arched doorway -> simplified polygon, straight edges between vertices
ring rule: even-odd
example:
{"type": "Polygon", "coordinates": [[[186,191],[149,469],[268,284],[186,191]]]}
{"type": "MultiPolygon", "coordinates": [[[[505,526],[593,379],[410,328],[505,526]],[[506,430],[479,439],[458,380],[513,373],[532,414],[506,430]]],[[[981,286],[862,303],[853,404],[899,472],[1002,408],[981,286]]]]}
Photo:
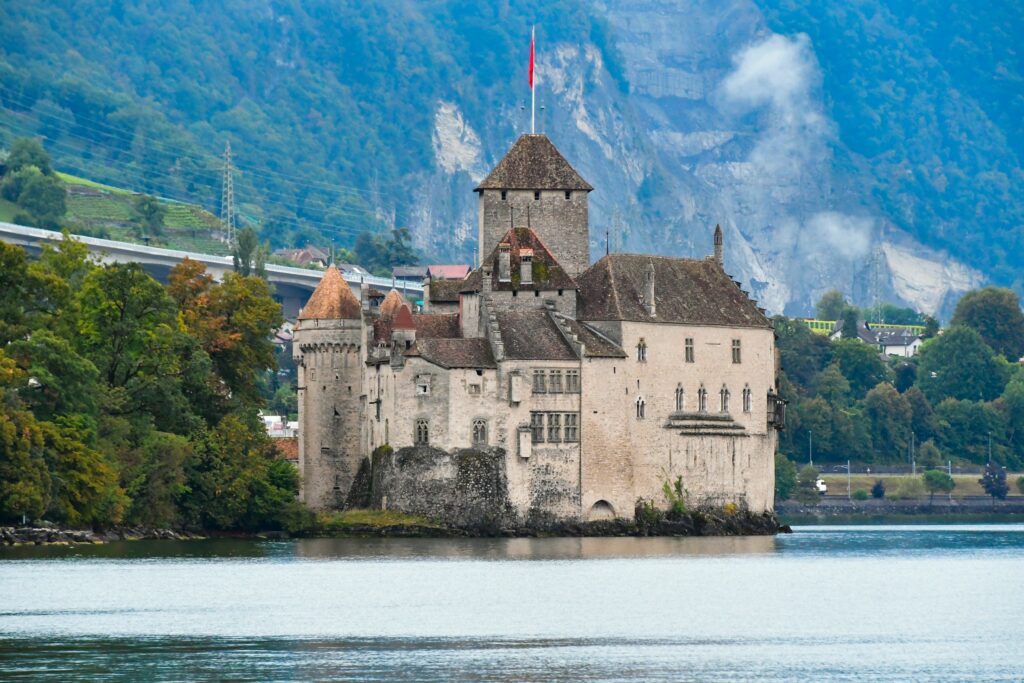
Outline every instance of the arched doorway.
{"type": "Polygon", "coordinates": [[[617,518],[613,506],[605,500],[599,500],[591,506],[587,517],[588,521],[592,521],[611,520],[617,518]]]}

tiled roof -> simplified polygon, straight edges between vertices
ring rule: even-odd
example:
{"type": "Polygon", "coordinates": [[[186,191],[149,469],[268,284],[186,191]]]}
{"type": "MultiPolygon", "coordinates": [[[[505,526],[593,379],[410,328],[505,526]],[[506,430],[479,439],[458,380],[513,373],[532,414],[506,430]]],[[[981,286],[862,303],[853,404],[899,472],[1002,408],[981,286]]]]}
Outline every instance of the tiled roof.
{"type": "Polygon", "coordinates": [[[405,352],[405,356],[420,357],[427,361],[444,368],[495,368],[496,364],[488,341],[482,338],[456,339],[418,339],[411,349],[405,352]]]}
{"type": "Polygon", "coordinates": [[[396,314],[404,302],[402,295],[395,289],[391,289],[379,306],[379,312],[382,317],[390,317],[396,314]]]}
{"type": "MultiPolygon", "coordinates": [[[[566,272],[532,229],[526,228],[514,228],[505,233],[499,243],[485,260],[491,266],[492,290],[497,291],[531,291],[576,290],[577,284],[566,272]],[[498,255],[503,243],[509,244],[511,249],[510,260],[511,281],[500,281],[499,276],[498,255]],[[522,284],[520,279],[521,249],[533,249],[532,283],[522,284]]],[[[476,292],[481,290],[483,271],[482,267],[473,271],[462,284],[461,292],[476,292]]]]}
{"type": "Polygon", "coordinates": [[[307,303],[300,311],[299,320],[308,319],[359,319],[361,315],[361,309],[360,302],[355,296],[337,268],[332,265],[328,269],[307,303]]]}
{"type": "Polygon", "coordinates": [[[459,293],[464,285],[464,280],[434,280],[429,283],[429,301],[432,303],[457,303],[459,300],[459,293]]]}
{"type": "Polygon", "coordinates": [[[458,314],[416,314],[412,316],[417,332],[417,339],[438,338],[455,338],[460,337],[461,333],[458,314]]]}
{"type": "Polygon", "coordinates": [[[577,278],[579,285],[579,320],[613,320],[768,328],[773,327],[767,317],[713,259],[698,260],[630,254],[612,254],[604,257],[577,278]],[[650,315],[642,300],[645,279],[652,265],[654,270],[655,315],[650,315]]]}
{"type": "Polygon", "coordinates": [[[297,462],[299,458],[298,441],[298,437],[281,438],[273,439],[273,444],[277,449],[280,459],[297,462]]]}
{"type": "Polygon", "coordinates": [[[477,190],[491,189],[562,190],[582,190],[589,191],[593,189],[566,160],[545,134],[528,134],[520,137],[493,170],[478,186],[477,190]]]}
{"type": "Polygon", "coordinates": [[[586,324],[563,316],[561,318],[566,325],[578,338],[580,342],[584,344],[584,352],[586,357],[600,357],[623,358],[627,355],[623,349],[613,341],[586,324]]]}
{"type": "Polygon", "coordinates": [[[462,264],[460,265],[429,265],[427,268],[427,273],[429,277],[437,279],[450,280],[460,280],[464,279],[471,269],[469,265],[462,264]]]}
{"type": "Polygon", "coordinates": [[[576,360],[577,356],[544,309],[508,311],[495,313],[497,320],[506,358],[510,360],[576,360]]]}
{"type": "Polygon", "coordinates": [[[426,277],[427,271],[427,266],[398,266],[393,268],[392,274],[394,278],[403,279],[422,279],[426,277]]]}
{"type": "Polygon", "coordinates": [[[415,330],[416,328],[409,305],[402,303],[392,321],[392,330],[415,330]]]}

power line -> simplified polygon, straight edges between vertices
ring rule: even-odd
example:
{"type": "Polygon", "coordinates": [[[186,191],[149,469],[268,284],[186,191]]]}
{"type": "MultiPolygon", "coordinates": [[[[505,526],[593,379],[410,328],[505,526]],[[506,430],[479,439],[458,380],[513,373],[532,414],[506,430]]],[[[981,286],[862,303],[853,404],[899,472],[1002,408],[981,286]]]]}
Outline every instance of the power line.
{"type": "Polygon", "coordinates": [[[234,248],[236,244],[236,226],[234,198],[234,188],[231,147],[229,140],[226,144],[223,159],[222,199],[221,204],[221,220],[225,233],[224,237],[229,247],[234,248]]]}

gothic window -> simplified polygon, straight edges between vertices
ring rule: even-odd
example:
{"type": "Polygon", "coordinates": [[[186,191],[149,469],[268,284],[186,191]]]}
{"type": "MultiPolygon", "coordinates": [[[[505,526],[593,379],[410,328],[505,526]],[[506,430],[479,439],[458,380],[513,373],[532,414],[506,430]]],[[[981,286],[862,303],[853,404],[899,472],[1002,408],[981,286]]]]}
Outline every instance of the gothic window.
{"type": "Polygon", "coordinates": [[[562,393],[562,370],[550,370],[549,376],[548,393],[562,393]]]}
{"type": "Polygon", "coordinates": [[[635,404],[636,408],[636,419],[645,419],[645,401],[642,397],[638,397],[635,404]]]}
{"type": "Polygon", "coordinates": [[[729,411],[729,407],[730,393],[728,389],[723,385],[720,391],[720,412],[725,413],[729,411]]]}
{"type": "Polygon", "coordinates": [[[686,338],[684,347],[685,349],[685,362],[690,363],[694,363],[694,342],[693,338],[686,338]]]}
{"type": "Polygon", "coordinates": [[[487,443],[487,422],[483,419],[475,419],[472,424],[472,441],[474,446],[485,446],[487,443]]]}
{"type": "Polygon", "coordinates": [[[637,346],[637,358],[638,362],[646,362],[647,358],[647,346],[645,340],[641,338],[637,346]]]}
{"type": "Polygon", "coordinates": [[[548,413],[548,442],[553,443],[557,443],[561,441],[561,414],[557,413],[548,413]]]}
{"type": "Polygon", "coordinates": [[[546,371],[542,369],[535,369],[533,372],[533,393],[546,393],[546,371]]]}
{"type": "Polygon", "coordinates": [[[564,415],[564,441],[574,443],[579,441],[578,421],[579,417],[577,413],[568,413],[564,415]]]}
{"type": "Polygon", "coordinates": [[[565,374],[565,389],[566,393],[580,393],[580,376],[578,370],[567,370],[565,374]]]}
{"type": "Polygon", "coordinates": [[[675,391],[675,410],[680,411],[684,410],[684,391],[680,383],[677,387],[675,391]]]}
{"type": "Polygon", "coordinates": [[[701,386],[698,392],[698,408],[699,412],[707,412],[707,392],[704,386],[701,386]]]}
{"type": "Polygon", "coordinates": [[[429,423],[427,419],[416,419],[415,426],[415,443],[418,445],[425,445],[429,444],[429,423]]]}
{"type": "Polygon", "coordinates": [[[732,361],[735,365],[741,363],[741,339],[732,339],[732,361]]]}
{"type": "Polygon", "coordinates": [[[743,408],[743,413],[750,413],[752,410],[752,392],[748,385],[744,388],[742,396],[743,408]]]}
{"type": "Polygon", "coordinates": [[[531,424],[532,442],[535,443],[544,443],[544,414],[539,412],[531,412],[531,424]]]}

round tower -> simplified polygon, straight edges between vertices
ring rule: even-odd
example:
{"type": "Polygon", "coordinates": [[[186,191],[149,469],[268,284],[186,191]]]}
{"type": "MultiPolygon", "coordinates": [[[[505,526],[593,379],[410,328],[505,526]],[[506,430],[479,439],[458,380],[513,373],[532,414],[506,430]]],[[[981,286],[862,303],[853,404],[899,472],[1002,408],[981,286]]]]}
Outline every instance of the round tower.
{"type": "Polygon", "coordinates": [[[302,500],[313,509],[344,508],[361,459],[360,435],[363,354],[362,343],[364,337],[361,304],[336,267],[331,265],[306,305],[300,312],[293,339],[293,354],[298,371],[299,459],[302,500]]]}

